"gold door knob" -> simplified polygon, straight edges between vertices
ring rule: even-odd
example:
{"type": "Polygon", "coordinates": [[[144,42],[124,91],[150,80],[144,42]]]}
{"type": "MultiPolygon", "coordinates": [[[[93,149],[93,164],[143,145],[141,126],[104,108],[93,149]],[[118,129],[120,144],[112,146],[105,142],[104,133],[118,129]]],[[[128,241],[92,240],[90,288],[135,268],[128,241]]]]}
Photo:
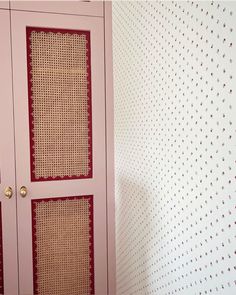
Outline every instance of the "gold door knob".
{"type": "Polygon", "coordinates": [[[24,197],[22,198],[26,197],[27,193],[27,188],[24,186],[23,185],[20,189],[20,193],[21,197],[24,197]]]}
{"type": "Polygon", "coordinates": [[[4,192],[5,196],[9,199],[12,197],[13,193],[13,191],[11,187],[9,186],[5,188],[4,192]]]}

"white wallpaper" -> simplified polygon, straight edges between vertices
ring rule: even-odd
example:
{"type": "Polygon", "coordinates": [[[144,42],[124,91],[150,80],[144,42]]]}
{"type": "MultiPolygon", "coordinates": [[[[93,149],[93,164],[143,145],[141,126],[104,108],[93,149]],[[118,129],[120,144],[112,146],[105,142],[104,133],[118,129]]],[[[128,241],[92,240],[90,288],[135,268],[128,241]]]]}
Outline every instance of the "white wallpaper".
{"type": "Polygon", "coordinates": [[[188,295],[236,295],[236,132],[236,2],[172,2],[136,2],[114,1],[113,6],[114,85],[115,89],[115,130],[116,184],[117,294],[135,295],[142,294],[169,295],[175,294],[188,295]]]}

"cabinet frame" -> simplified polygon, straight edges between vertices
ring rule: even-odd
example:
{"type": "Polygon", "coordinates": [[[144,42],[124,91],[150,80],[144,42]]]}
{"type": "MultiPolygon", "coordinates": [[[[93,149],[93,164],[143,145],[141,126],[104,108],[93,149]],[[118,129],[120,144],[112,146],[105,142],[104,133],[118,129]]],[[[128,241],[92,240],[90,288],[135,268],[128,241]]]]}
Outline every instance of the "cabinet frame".
{"type": "Polygon", "coordinates": [[[106,112],[106,141],[107,153],[106,151],[107,159],[107,219],[108,233],[107,231],[108,251],[108,295],[116,295],[116,257],[115,234],[115,192],[114,185],[115,181],[114,166],[114,114],[113,73],[112,45],[112,1],[104,1],[104,23],[105,57],[105,78],[106,112]]]}
{"type": "Polygon", "coordinates": [[[0,1],[0,9],[9,9],[9,4],[10,6],[9,1],[10,0],[2,0],[4,1],[0,1]]]}
{"type": "Polygon", "coordinates": [[[50,1],[45,0],[37,1],[28,1],[14,0],[10,0],[10,4],[11,10],[18,10],[36,12],[52,13],[67,14],[99,17],[103,17],[103,1],[79,1],[75,0],[65,1],[54,1],[56,0],[50,1]]]}

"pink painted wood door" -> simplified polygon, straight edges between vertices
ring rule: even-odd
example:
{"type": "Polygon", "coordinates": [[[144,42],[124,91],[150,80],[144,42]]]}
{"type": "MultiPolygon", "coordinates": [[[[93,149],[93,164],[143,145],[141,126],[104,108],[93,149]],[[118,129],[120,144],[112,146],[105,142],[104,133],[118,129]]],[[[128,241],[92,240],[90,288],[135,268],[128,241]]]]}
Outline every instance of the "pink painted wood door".
{"type": "Polygon", "coordinates": [[[90,17],[49,14],[18,11],[12,11],[13,82],[14,86],[15,135],[16,149],[16,169],[18,214],[19,288],[21,295],[44,294],[56,295],[88,294],[107,295],[107,290],[106,182],[105,149],[105,105],[104,82],[104,42],[103,19],[99,17],[90,17]],[[27,190],[27,195],[23,198],[24,186],[27,190]]]}
{"type": "Polygon", "coordinates": [[[0,217],[0,294],[18,294],[17,256],[17,244],[16,221],[16,203],[15,176],[14,141],[13,114],[12,80],[11,65],[10,27],[10,19],[9,10],[0,10],[0,62],[1,66],[0,73],[0,87],[1,91],[0,106],[0,134],[1,138],[0,147],[0,217]],[[7,187],[11,187],[12,191],[12,195],[10,199],[5,196],[4,192],[7,187]]]}

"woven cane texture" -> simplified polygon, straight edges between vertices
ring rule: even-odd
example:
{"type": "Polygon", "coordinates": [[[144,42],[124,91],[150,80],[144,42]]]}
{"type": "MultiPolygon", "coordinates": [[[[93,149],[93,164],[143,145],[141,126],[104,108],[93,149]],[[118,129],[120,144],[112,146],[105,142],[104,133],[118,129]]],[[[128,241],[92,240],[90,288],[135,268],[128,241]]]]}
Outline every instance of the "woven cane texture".
{"type": "Polygon", "coordinates": [[[33,235],[34,267],[34,294],[45,295],[89,295],[94,293],[93,288],[93,241],[92,237],[93,233],[92,208],[92,199],[88,197],[78,197],[76,198],[66,198],[46,200],[38,200],[32,201],[33,219],[33,235]]]}
{"type": "Polygon", "coordinates": [[[90,89],[89,32],[67,31],[69,32],[46,29],[32,28],[28,28],[29,80],[31,143],[31,168],[32,180],[48,180],[70,178],[84,178],[91,177],[91,104],[90,89]]]}

